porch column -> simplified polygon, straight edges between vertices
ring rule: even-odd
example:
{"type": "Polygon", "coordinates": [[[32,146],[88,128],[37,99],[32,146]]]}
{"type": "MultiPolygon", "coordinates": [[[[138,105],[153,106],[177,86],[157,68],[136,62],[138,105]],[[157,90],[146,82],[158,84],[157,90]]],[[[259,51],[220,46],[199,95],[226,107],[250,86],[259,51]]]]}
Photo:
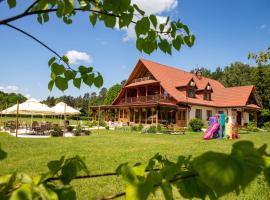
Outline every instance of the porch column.
{"type": "Polygon", "coordinates": [[[128,108],[127,115],[129,126],[130,124],[130,109],[128,108]]]}
{"type": "Polygon", "coordinates": [[[139,91],[137,86],[137,99],[139,96],[139,91]]]}
{"type": "Polygon", "coordinates": [[[139,125],[141,122],[141,109],[139,109],[139,125]]]}
{"type": "Polygon", "coordinates": [[[151,108],[151,121],[152,119],[151,125],[153,125],[153,108],[151,108]]]}
{"type": "Polygon", "coordinates": [[[119,107],[118,112],[118,122],[120,122],[120,113],[121,109],[119,107]]]}
{"type": "Polygon", "coordinates": [[[135,110],[135,109],[133,109],[133,122],[135,123],[136,122],[136,118],[134,117],[136,117],[135,110]]]}
{"type": "Polygon", "coordinates": [[[148,87],[146,85],[146,101],[147,103],[148,91],[148,87]]]}
{"type": "Polygon", "coordinates": [[[158,125],[158,109],[156,109],[156,128],[158,125]]]}
{"type": "Polygon", "coordinates": [[[145,117],[145,124],[147,124],[147,119],[148,115],[147,117],[148,111],[146,108],[145,117]]]}

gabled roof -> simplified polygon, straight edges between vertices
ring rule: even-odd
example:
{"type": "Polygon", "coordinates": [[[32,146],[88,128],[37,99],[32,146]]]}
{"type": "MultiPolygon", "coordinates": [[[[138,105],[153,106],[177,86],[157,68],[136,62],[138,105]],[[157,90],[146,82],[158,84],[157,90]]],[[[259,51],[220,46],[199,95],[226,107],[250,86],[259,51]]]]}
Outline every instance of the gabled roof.
{"type": "MultiPolygon", "coordinates": [[[[160,84],[163,88],[166,91],[179,103],[184,103],[202,105],[217,107],[241,107],[246,106],[248,100],[250,96],[255,90],[254,86],[245,86],[225,88],[219,81],[204,77],[198,78],[195,74],[188,72],[182,70],[177,68],[172,67],[144,59],[140,59],[126,82],[126,85],[123,87],[128,87],[133,84],[128,84],[132,79],[136,71],[141,67],[145,67],[160,84]],[[186,96],[186,91],[181,91],[176,88],[187,86],[192,79],[194,80],[198,90],[204,90],[208,84],[212,89],[211,101],[204,100],[202,95],[196,95],[196,98],[190,98],[186,96]]],[[[122,90],[118,97],[121,96],[122,90]]],[[[117,99],[113,102],[115,103],[117,99]]],[[[258,102],[259,106],[261,104],[258,102]]]]}

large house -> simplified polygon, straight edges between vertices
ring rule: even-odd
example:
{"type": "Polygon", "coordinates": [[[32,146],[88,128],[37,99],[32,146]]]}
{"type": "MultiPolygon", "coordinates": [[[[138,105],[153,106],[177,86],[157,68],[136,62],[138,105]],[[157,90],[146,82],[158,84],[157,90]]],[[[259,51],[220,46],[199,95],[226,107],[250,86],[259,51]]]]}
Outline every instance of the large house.
{"type": "Polygon", "coordinates": [[[190,119],[195,118],[199,118],[206,122],[209,118],[217,113],[224,113],[228,116],[230,120],[241,126],[245,126],[252,120],[256,120],[258,110],[262,106],[254,86],[250,85],[246,86],[232,87],[226,88],[218,81],[201,76],[200,71],[195,74],[184,71],[180,69],[168,66],[144,59],[140,59],[133,70],[119,94],[112,104],[112,105],[92,107],[94,119],[100,119],[101,113],[105,121],[116,121],[125,124],[139,123],[144,124],[171,123],[181,127],[186,127],[190,119]]]}

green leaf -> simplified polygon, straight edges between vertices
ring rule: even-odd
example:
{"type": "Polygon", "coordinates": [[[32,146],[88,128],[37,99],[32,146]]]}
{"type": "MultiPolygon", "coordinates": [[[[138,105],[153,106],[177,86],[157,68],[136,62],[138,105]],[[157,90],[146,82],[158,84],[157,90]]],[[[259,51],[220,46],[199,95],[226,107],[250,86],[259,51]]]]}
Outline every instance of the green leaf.
{"type": "Polygon", "coordinates": [[[81,74],[89,73],[93,71],[93,67],[86,67],[81,65],[81,67],[80,65],[78,69],[81,74]]]}
{"type": "Polygon", "coordinates": [[[165,27],[165,25],[164,24],[160,24],[159,26],[160,32],[164,32],[163,31],[165,27]]]}
{"type": "Polygon", "coordinates": [[[184,40],[188,47],[192,47],[194,43],[195,39],[195,36],[193,35],[189,35],[191,36],[186,36],[185,35],[184,40]]]}
{"type": "Polygon", "coordinates": [[[48,13],[44,13],[43,16],[43,20],[44,22],[48,22],[49,21],[49,17],[48,13]]]}
{"type": "Polygon", "coordinates": [[[158,45],[161,50],[165,53],[171,54],[171,46],[167,40],[165,39],[163,39],[159,38],[161,39],[158,45]]]}
{"type": "Polygon", "coordinates": [[[53,63],[51,66],[51,71],[55,73],[55,75],[59,75],[64,73],[65,71],[65,67],[62,65],[57,64],[59,63],[53,63]]]}
{"type": "Polygon", "coordinates": [[[183,40],[181,36],[179,35],[174,39],[173,38],[172,43],[174,48],[179,51],[181,48],[182,43],[183,45],[183,40]]]}
{"type": "Polygon", "coordinates": [[[48,87],[49,91],[52,91],[54,84],[55,83],[54,80],[52,80],[48,83],[48,87]]]}
{"type": "Polygon", "coordinates": [[[74,79],[73,80],[73,84],[76,88],[80,89],[81,83],[81,78],[76,78],[74,79]]]}
{"type": "Polygon", "coordinates": [[[208,195],[210,199],[217,199],[217,198],[212,190],[204,183],[203,183],[199,177],[193,177],[191,178],[185,179],[180,181],[176,183],[175,184],[178,189],[178,190],[182,197],[186,198],[187,199],[192,199],[197,198],[202,199],[206,199],[206,198],[208,195]]]}
{"type": "Polygon", "coordinates": [[[131,22],[133,18],[133,13],[122,13],[120,18],[119,21],[119,27],[120,29],[125,26],[128,27],[131,22]]]}
{"type": "Polygon", "coordinates": [[[51,66],[52,64],[52,62],[53,64],[56,59],[56,57],[52,57],[48,62],[48,66],[51,66]]]}
{"type": "Polygon", "coordinates": [[[7,0],[9,7],[9,8],[13,8],[16,7],[16,0],[7,0]]]}
{"type": "Polygon", "coordinates": [[[174,199],[173,197],[172,188],[170,184],[171,183],[165,182],[164,181],[161,185],[161,188],[163,192],[163,194],[166,200],[170,200],[174,199]]]}
{"type": "Polygon", "coordinates": [[[93,86],[92,85],[95,81],[94,74],[93,73],[91,74],[82,76],[83,80],[84,83],[89,86],[93,86]]]}
{"type": "Polygon", "coordinates": [[[203,182],[207,185],[219,196],[221,196],[227,193],[235,191],[239,191],[239,183],[242,177],[241,175],[242,171],[242,165],[231,157],[223,153],[207,152],[198,157],[194,159],[193,164],[194,169],[197,171],[203,182]]]}
{"type": "Polygon", "coordinates": [[[157,19],[155,15],[150,15],[150,17],[149,17],[151,22],[155,28],[157,27],[157,23],[158,23],[157,19]]]}
{"type": "Polygon", "coordinates": [[[96,14],[92,12],[91,12],[89,16],[89,19],[93,27],[94,25],[95,27],[95,25],[97,21],[97,14],[96,14]]]}
{"type": "Polygon", "coordinates": [[[136,43],[136,48],[141,52],[142,52],[144,39],[140,38],[137,38],[136,43]]]}
{"type": "Polygon", "coordinates": [[[63,55],[61,59],[64,60],[62,61],[68,65],[69,64],[69,60],[67,56],[63,55]]]}
{"type": "Polygon", "coordinates": [[[76,72],[75,72],[71,70],[66,70],[64,73],[65,78],[68,80],[74,79],[76,75],[76,72]]]}
{"type": "Polygon", "coordinates": [[[59,159],[61,160],[55,160],[48,162],[47,166],[48,166],[49,169],[52,174],[53,175],[57,173],[61,168],[64,161],[64,156],[63,156],[59,159]]]}
{"type": "Polygon", "coordinates": [[[105,26],[110,28],[114,28],[116,23],[116,17],[108,15],[105,15],[103,19],[105,26]]]}
{"type": "Polygon", "coordinates": [[[58,76],[57,78],[56,76],[55,83],[56,87],[62,91],[64,91],[68,88],[68,84],[66,79],[62,77],[58,76]]]}
{"type": "Polygon", "coordinates": [[[40,14],[39,13],[37,19],[40,24],[42,24],[43,18],[42,20],[42,15],[40,14]]]}
{"type": "Polygon", "coordinates": [[[65,184],[69,184],[71,180],[75,178],[77,174],[77,169],[76,164],[72,161],[69,162],[63,166],[61,172],[62,172],[60,177],[61,181],[65,184]]]}
{"type": "Polygon", "coordinates": [[[13,192],[12,193],[10,198],[8,199],[13,200],[26,200],[33,199],[31,198],[32,196],[31,186],[28,184],[22,184],[18,189],[13,192]]]}
{"type": "Polygon", "coordinates": [[[0,160],[5,159],[7,157],[7,153],[3,150],[2,149],[0,144],[0,160]]]}
{"type": "Polygon", "coordinates": [[[136,4],[133,4],[133,6],[137,12],[138,12],[142,15],[146,14],[145,13],[144,11],[139,8],[136,4]]]}
{"type": "Polygon", "coordinates": [[[101,74],[99,72],[98,75],[95,79],[94,84],[97,88],[100,88],[103,84],[103,78],[101,74]]]}
{"type": "Polygon", "coordinates": [[[140,36],[142,34],[144,35],[145,34],[149,31],[150,27],[150,22],[148,18],[149,17],[143,17],[141,20],[137,21],[136,26],[135,24],[135,29],[137,36],[140,36]]]}

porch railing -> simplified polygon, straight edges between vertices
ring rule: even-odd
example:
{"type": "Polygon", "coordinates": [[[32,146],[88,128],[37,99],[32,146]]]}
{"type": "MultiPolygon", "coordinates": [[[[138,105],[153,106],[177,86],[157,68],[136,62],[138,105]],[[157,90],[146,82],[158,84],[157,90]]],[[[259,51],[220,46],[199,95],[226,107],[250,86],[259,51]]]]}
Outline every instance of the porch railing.
{"type": "Polygon", "coordinates": [[[163,95],[157,94],[159,95],[151,95],[145,96],[131,97],[123,98],[120,100],[120,104],[133,103],[144,103],[149,102],[147,103],[154,102],[172,102],[170,103],[174,102],[174,101],[171,97],[163,95]]]}
{"type": "Polygon", "coordinates": [[[155,79],[151,76],[149,76],[145,77],[139,78],[132,80],[132,84],[133,83],[149,80],[153,80],[155,79]]]}

